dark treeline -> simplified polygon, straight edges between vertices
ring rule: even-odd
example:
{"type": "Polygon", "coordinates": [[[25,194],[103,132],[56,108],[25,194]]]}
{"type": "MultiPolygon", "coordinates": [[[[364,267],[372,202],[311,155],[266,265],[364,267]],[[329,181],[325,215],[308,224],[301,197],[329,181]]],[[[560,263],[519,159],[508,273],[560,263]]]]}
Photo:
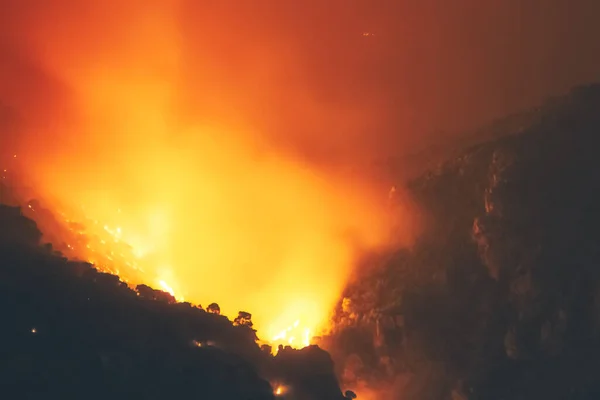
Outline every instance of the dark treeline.
{"type": "Polygon", "coordinates": [[[600,130],[600,84],[575,89],[566,96],[553,99],[525,116],[521,123],[515,116],[506,124],[498,123],[494,139],[478,144],[408,185],[410,193],[423,210],[424,232],[412,248],[365,261],[365,266],[348,287],[334,318],[337,327],[330,339],[329,349],[345,382],[359,386],[361,379],[374,386],[386,387],[406,400],[472,400],[599,399],[600,394],[600,163],[598,141],[600,130]]]}
{"type": "Polygon", "coordinates": [[[259,348],[251,322],[251,314],[242,312],[233,322],[218,314],[218,305],[212,304],[207,309],[187,303],[176,303],[171,295],[142,285],[133,290],[113,275],[99,272],[87,263],[69,261],[48,245],[40,246],[42,235],[35,223],[23,215],[18,207],[0,205],[0,314],[2,318],[0,333],[0,386],[3,398],[20,399],[176,399],[181,398],[254,400],[275,399],[274,389],[283,384],[282,399],[331,400],[344,399],[333,372],[333,362],[327,353],[315,346],[299,350],[283,349],[274,357],[268,348],[259,348]]]}

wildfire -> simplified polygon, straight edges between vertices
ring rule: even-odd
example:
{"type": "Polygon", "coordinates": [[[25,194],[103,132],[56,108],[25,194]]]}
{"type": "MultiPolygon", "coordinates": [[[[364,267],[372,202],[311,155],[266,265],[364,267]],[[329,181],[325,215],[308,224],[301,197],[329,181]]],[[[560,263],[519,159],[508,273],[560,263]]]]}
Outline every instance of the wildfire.
{"type": "Polygon", "coordinates": [[[285,394],[287,392],[288,388],[282,384],[276,383],[277,384],[272,384],[273,390],[273,394],[274,392],[275,396],[281,396],[285,394]]]}
{"type": "MultiPolygon", "coordinates": [[[[182,303],[188,296],[183,295],[186,285],[182,285],[175,268],[165,267],[166,263],[159,262],[160,258],[156,258],[152,238],[123,227],[126,221],[127,214],[122,212],[122,208],[115,208],[112,224],[104,223],[94,215],[86,215],[89,208],[82,205],[76,213],[64,208],[52,212],[60,217],[70,236],[61,238],[59,242],[65,240],[64,248],[58,248],[67,256],[74,259],[80,259],[90,262],[100,271],[118,275],[121,280],[133,288],[139,284],[147,284],[166,292],[182,303]]],[[[261,343],[269,344],[276,355],[279,346],[297,348],[310,346],[313,335],[318,335],[329,305],[315,301],[315,294],[290,291],[287,293],[273,293],[270,298],[277,302],[273,304],[265,303],[278,312],[265,312],[266,308],[259,308],[257,313],[253,308],[248,307],[254,317],[255,327],[261,343]],[[277,307],[278,303],[285,304],[285,307],[277,307]]],[[[295,269],[291,269],[292,275],[279,277],[280,284],[288,289],[293,288],[299,277],[295,273],[295,269]]],[[[197,303],[205,304],[213,300],[192,295],[190,299],[197,303]]],[[[31,203],[27,205],[29,215],[35,219],[38,211],[31,203]]],[[[230,308],[222,313],[232,318],[238,312],[230,308]]],[[[264,299],[270,299],[268,294],[264,299]]]]}
{"type": "Polygon", "coordinates": [[[55,99],[45,86],[15,84],[15,94],[34,101],[16,101],[18,114],[37,116],[18,134],[18,159],[36,190],[53,204],[43,206],[63,214],[71,236],[63,247],[63,237],[54,244],[69,257],[91,261],[99,270],[116,274],[129,285],[146,284],[196,304],[218,303],[222,314],[234,319],[241,309],[250,312],[259,338],[275,345],[305,347],[326,321],[348,279],[359,251],[378,247],[388,238],[385,201],[358,165],[338,165],[337,150],[332,151],[332,162],[311,162],[313,144],[319,159],[323,149],[333,149],[366,126],[356,107],[329,109],[301,84],[290,87],[290,70],[304,64],[291,55],[281,58],[282,52],[253,40],[233,39],[230,27],[220,35],[209,34],[218,42],[201,44],[192,29],[213,29],[224,24],[197,24],[197,18],[168,2],[150,2],[142,8],[123,2],[106,8],[105,2],[90,2],[90,8],[56,11],[51,7],[34,13],[50,12],[49,18],[34,17],[23,41],[33,53],[22,59],[41,61],[29,69],[51,77],[52,87],[65,88],[55,99]],[[284,108],[280,111],[282,97],[291,101],[284,108]],[[33,87],[30,94],[21,87],[33,87]]]}
{"type": "MultiPolygon", "coordinates": [[[[67,248],[73,257],[85,259],[93,264],[101,271],[118,275],[122,281],[134,286],[140,283],[149,283],[153,280],[145,273],[139,262],[144,262],[143,256],[145,252],[141,249],[128,245],[122,227],[112,228],[106,224],[99,230],[93,228],[100,225],[97,220],[92,220],[91,229],[87,230],[87,227],[76,229],[72,227],[73,219],[67,218],[65,212],[59,212],[72,234],[79,236],[85,235],[89,240],[96,238],[95,242],[86,244],[83,248],[66,243],[67,248]],[[133,271],[142,274],[136,277],[133,271]],[[99,262],[98,259],[104,259],[104,262],[99,262]]],[[[311,341],[311,335],[316,328],[303,323],[301,319],[297,319],[284,329],[274,328],[270,330],[277,333],[262,341],[272,346],[275,355],[279,345],[300,348],[309,346],[311,341]]],[[[154,280],[157,287],[173,296],[179,302],[185,301],[184,297],[173,288],[165,279],[158,277],[154,280]]],[[[172,275],[172,271],[169,267],[161,269],[172,275]]],[[[31,211],[35,211],[31,205],[27,206],[31,211]]],[[[277,389],[281,394],[283,390],[281,386],[277,389]]],[[[286,310],[293,314],[295,310],[286,310]]]]}
{"type": "Polygon", "coordinates": [[[176,294],[172,287],[167,284],[164,280],[159,280],[158,282],[162,290],[163,290],[168,293],[175,298],[176,298],[177,301],[182,302],[184,301],[184,298],[181,296],[176,295],[176,294]]]}
{"type": "Polygon", "coordinates": [[[282,330],[278,334],[271,338],[271,342],[273,346],[284,345],[288,345],[293,347],[297,346],[306,347],[310,345],[311,335],[311,328],[300,326],[300,320],[296,320],[292,325],[282,330]]]}

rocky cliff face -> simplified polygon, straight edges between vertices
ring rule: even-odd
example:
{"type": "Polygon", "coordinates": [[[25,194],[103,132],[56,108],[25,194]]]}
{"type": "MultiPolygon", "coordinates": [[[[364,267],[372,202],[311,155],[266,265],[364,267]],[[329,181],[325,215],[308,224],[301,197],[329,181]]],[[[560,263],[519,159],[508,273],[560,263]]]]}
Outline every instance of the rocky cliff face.
{"type": "Polygon", "coordinates": [[[475,146],[408,185],[410,192],[421,208],[425,222],[424,232],[412,249],[404,249],[369,260],[348,287],[334,317],[336,328],[329,339],[334,357],[346,361],[339,373],[348,381],[369,380],[372,385],[394,381],[406,399],[589,399],[599,395],[598,350],[600,346],[600,232],[600,171],[598,138],[600,131],[600,84],[576,89],[564,97],[554,99],[519,120],[515,116],[507,124],[499,123],[495,139],[475,146]]]}

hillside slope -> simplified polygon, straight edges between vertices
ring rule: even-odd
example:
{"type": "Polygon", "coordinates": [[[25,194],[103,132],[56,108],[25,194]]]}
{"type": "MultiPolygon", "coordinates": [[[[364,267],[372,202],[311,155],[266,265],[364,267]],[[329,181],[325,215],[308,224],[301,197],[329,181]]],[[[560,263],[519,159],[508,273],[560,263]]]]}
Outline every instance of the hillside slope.
{"type": "Polygon", "coordinates": [[[276,388],[282,386],[280,398],[291,400],[339,400],[343,398],[333,370],[333,363],[327,353],[315,346],[299,350],[283,349],[274,357],[268,349],[259,348],[247,314],[233,323],[225,317],[188,303],[177,303],[171,295],[142,285],[133,291],[115,275],[99,272],[89,264],[69,261],[49,246],[40,246],[41,233],[34,222],[24,216],[19,208],[0,205],[0,314],[3,318],[0,333],[0,383],[3,393],[14,399],[44,398],[77,399],[166,399],[190,398],[224,400],[228,399],[263,400],[274,399],[276,388]]]}

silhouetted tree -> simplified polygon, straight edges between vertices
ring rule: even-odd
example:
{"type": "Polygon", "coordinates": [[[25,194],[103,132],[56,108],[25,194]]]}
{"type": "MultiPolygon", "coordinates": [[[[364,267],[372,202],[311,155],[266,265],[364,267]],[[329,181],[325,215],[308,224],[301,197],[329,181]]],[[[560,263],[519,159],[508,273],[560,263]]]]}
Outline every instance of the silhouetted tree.
{"type": "Polygon", "coordinates": [[[210,303],[206,310],[208,313],[220,315],[221,310],[220,309],[219,305],[216,303],[210,303]]]}
{"type": "Polygon", "coordinates": [[[252,317],[250,313],[242,311],[239,311],[238,315],[234,320],[234,325],[239,326],[246,326],[252,328],[253,324],[251,320],[252,317]]]}

